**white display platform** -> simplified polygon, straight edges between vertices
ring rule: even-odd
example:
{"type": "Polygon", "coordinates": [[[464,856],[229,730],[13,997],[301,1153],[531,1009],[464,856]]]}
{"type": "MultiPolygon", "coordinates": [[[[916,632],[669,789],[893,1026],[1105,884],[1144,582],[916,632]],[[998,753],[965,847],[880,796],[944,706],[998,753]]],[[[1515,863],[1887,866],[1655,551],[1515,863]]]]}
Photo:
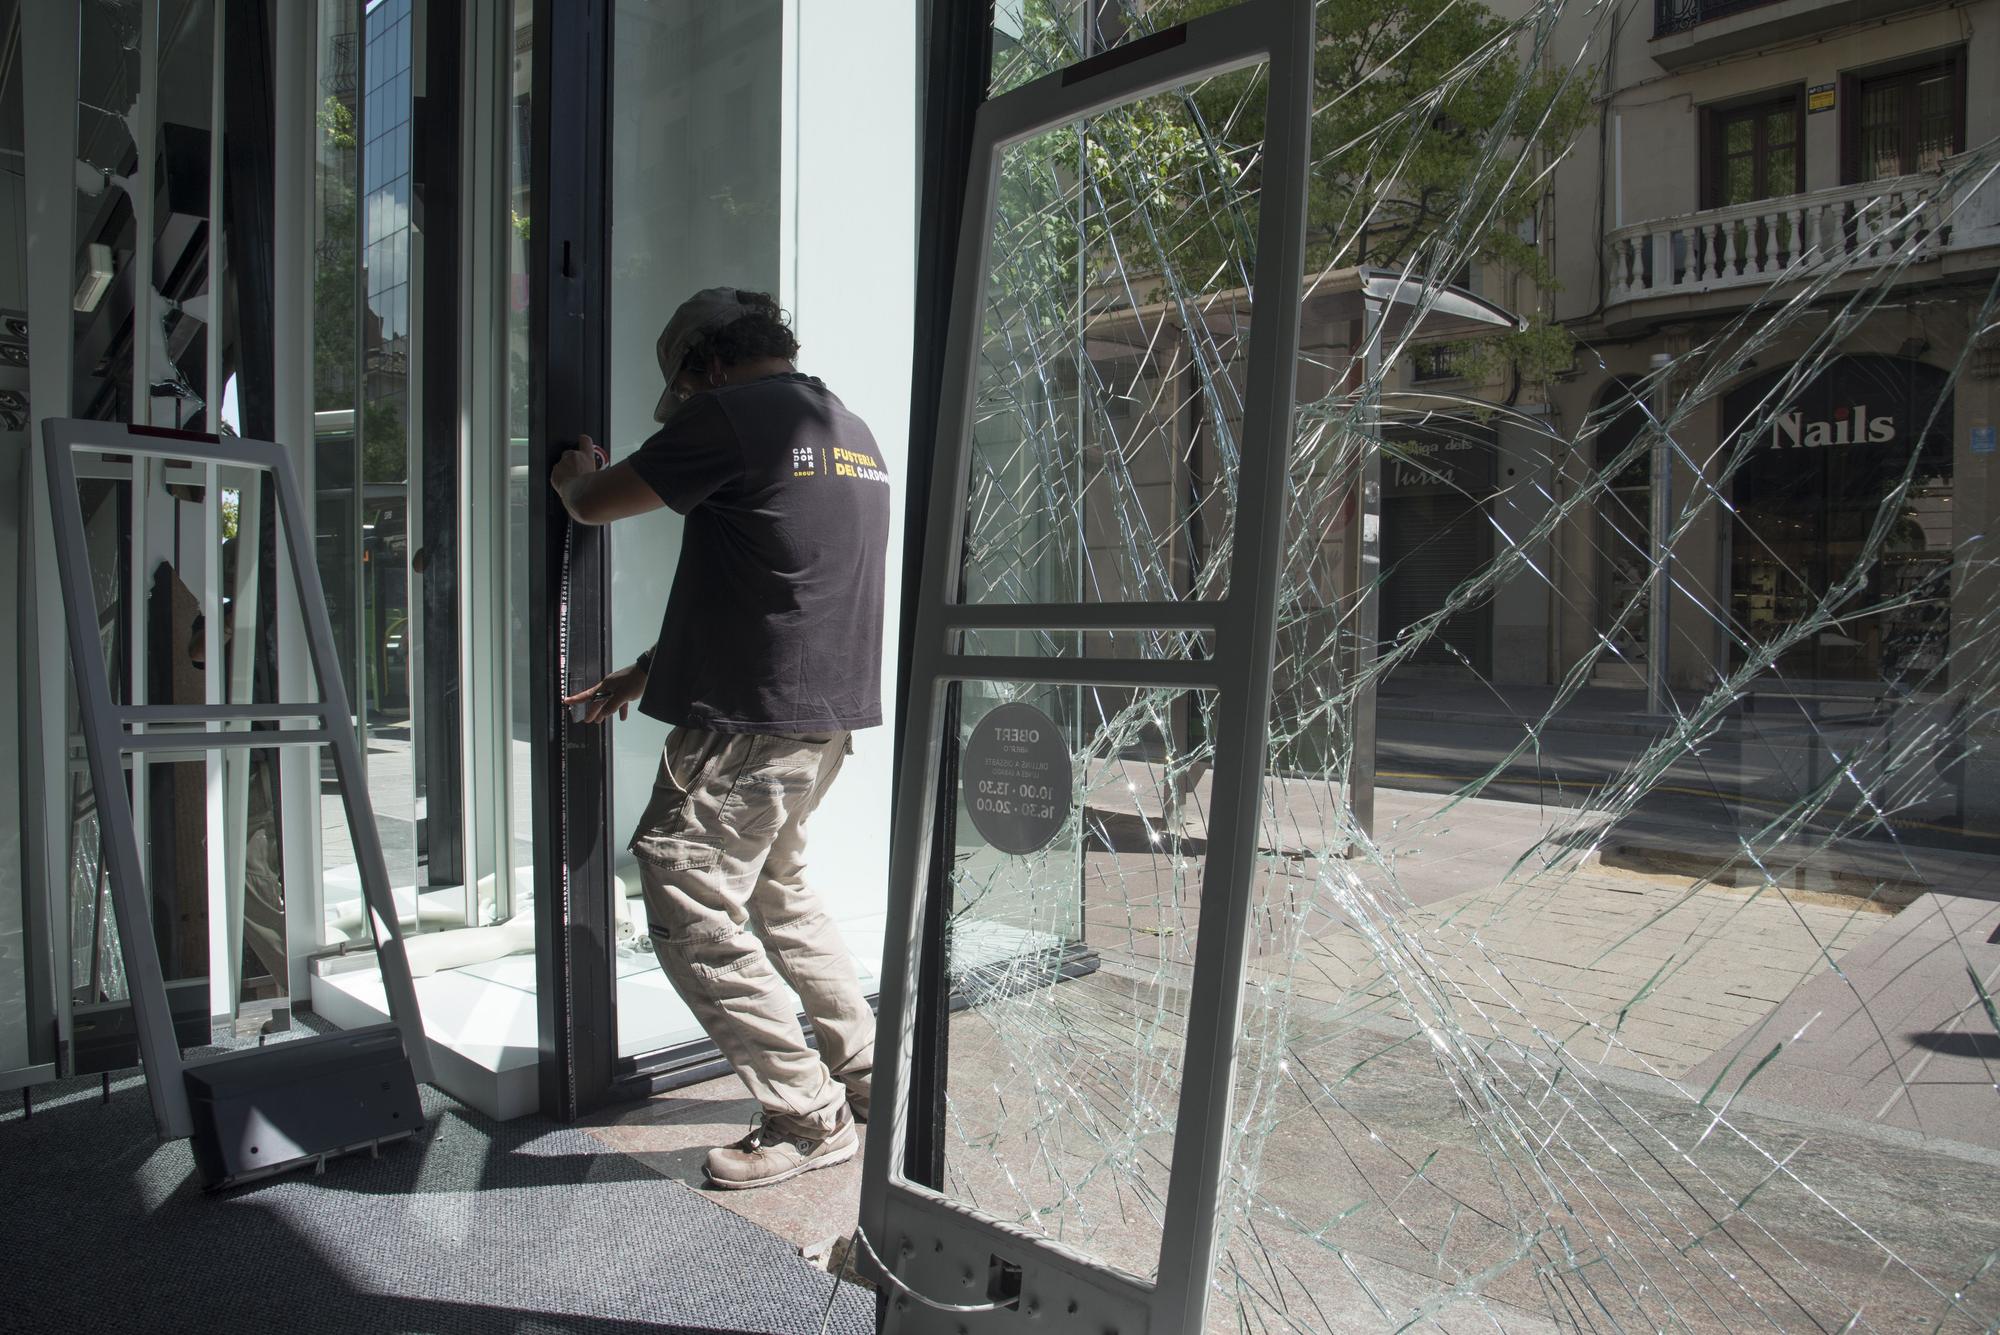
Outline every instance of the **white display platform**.
{"type": "MultiPolygon", "coordinates": [[[[439,1088],[501,1121],[533,1112],[538,1108],[535,956],[524,953],[438,972],[414,982],[439,1088]]],[[[616,961],[620,1056],[637,1055],[701,1038],[701,1030],[664,975],[648,945],[622,944],[616,961]]],[[[388,1016],[380,975],[373,967],[315,972],[311,985],[314,1011],[341,1029],[382,1023],[388,1016]]],[[[882,914],[839,922],[867,994],[875,992],[885,924],[882,914]]]]}

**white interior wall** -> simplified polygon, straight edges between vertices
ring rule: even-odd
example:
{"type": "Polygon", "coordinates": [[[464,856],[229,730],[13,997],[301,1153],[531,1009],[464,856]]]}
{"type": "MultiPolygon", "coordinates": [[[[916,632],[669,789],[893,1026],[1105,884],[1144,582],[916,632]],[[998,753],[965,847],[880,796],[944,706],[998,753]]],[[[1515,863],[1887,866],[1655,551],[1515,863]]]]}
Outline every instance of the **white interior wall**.
{"type": "MultiPolygon", "coordinates": [[[[787,74],[795,113],[787,127],[787,164],[796,211],[786,230],[790,291],[785,294],[801,342],[800,369],[821,377],[874,432],[895,486],[883,650],[883,717],[893,720],[904,490],[910,447],[908,428],[917,213],[917,6],[906,0],[870,0],[834,6],[810,0],[789,0],[787,16],[793,65],[787,74]]],[[[811,824],[811,857],[816,887],[843,923],[882,919],[886,900],[893,765],[892,726],[857,733],[854,753],[811,824]]],[[[850,930],[850,943],[868,955],[874,950],[850,930]]]]}
{"type": "MultiPolygon", "coordinates": [[[[792,313],[802,345],[800,369],[821,377],[873,430],[895,476],[905,467],[915,244],[916,6],[894,0],[831,6],[761,0],[738,7],[620,4],[615,77],[611,453],[621,458],[648,436],[661,383],[654,340],[677,303],[697,288],[726,283],[774,291],[792,313]]],[[[837,919],[880,918],[886,889],[891,742],[886,728],[866,732],[813,827],[815,880],[837,919]]],[[[613,658],[626,663],[654,641],[681,538],[680,519],[668,512],[619,526],[613,535],[613,658]]],[[[621,847],[650,792],[665,729],[636,715],[615,727],[615,831],[621,847]]],[[[896,591],[890,588],[883,648],[885,712],[894,698],[896,591]]],[[[899,506],[889,562],[893,580],[902,549],[899,506]]]]}

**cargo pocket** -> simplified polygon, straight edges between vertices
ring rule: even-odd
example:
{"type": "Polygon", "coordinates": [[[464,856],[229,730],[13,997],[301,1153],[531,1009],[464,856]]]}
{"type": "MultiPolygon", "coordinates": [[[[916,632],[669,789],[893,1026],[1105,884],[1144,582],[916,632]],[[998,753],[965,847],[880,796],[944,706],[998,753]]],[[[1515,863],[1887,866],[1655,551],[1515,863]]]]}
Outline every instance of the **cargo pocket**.
{"type": "Polygon", "coordinates": [[[718,816],[718,823],[735,839],[754,845],[766,843],[775,836],[812,789],[816,778],[820,748],[794,739],[758,738],[751,759],[736,780],[718,816]]]}
{"type": "Polygon", "coordinates": [[[627,848],[657,870],[674,870],[712,865],[718,856],[716,840],[703,838],[693,809],[699,785],[711,766],[717,748],[709,744],[713,735],[675,727],[666,739],[652,792],[627,848]]]}
{"type": "MultiPolygon", "coordinates": [[[[658,833],[634,842],[650,935],[657,954],[668,945],[684,964],[690,952],[698,953],[733,934],[735,925],[721,892],[719,871],[720,851],[712,842],[658,833]]],[[[661,955],[662,964],[672,965],[666,955],[661,955]]]]}
{"type": "Polygon", "coordinates": [[[653,831],[641,830],[634,838],[630,846],[632,853],[654,871],[673,872],[711,869],[719,862],[720,850],[717,844],[676,831],[653,831]]]}

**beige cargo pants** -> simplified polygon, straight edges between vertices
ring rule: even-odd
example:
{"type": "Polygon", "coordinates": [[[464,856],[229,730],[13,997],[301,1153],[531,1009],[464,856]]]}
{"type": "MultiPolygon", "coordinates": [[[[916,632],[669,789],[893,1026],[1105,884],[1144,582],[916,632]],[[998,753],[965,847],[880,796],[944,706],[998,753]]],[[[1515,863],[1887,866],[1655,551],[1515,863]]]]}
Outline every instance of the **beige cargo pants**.
{"type": "Polygon", "coordinates": [[[876,1025],[842,936],[805,882],[805,824],[836,777],[851,746],[847,732],[807,737],[716,733],[676,727],[666,741],[654,790],[630,846],[638,861],[654,951],[681,997],[765,1110],[791,1130],[829,1130],[836,1126],[849,1089],[867,1091],[876,1025]],[[817,1054],[805,1043],[796,1010],[781,984],[789,984],[802,1003],[819,1045],[817,1054]]]}

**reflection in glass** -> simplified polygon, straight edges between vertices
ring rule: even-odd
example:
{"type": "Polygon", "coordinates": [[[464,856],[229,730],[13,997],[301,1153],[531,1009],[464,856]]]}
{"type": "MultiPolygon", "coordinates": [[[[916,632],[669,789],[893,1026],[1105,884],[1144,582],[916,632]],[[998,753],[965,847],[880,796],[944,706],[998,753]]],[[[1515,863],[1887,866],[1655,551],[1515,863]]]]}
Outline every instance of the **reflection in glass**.
{"type": "Polygon", "coordinates": [[[361,664],[360,543],[360,487],[356,433],[360,355],[358,350],[357,143],[359,44],[353,5],[320,6],[319,80],[315,142],[317,193],[313,323],[314,489],[316,560],[352,702],[361,664]]]}
{"type": "MultiPolygon", "coordinates": [[[[231,751],[223,756],[223,804],[224,862],[229,912],[227,940],[233,978],[240,980],[234,1000],[271,1000],[287,992],[282,836],[277,795],[278,771],[275,755],[265,751],[231,751]]],[[[274,609],[280,570],[277,558],[277,501],[271,479],[256,470],[218,469],[220,625],[216,635],[221,659],[215,694],[224,704],[267,702],[277,699],[274,609]]]]}
{"type": "MultiPolygon", "coordinates": [[[[75,1001],[82,1003],[117,1000],[128,995],[117,923],[109,895],[108,873],[102,862],[97,802],[83,758],[80,708],[73,685],[68,694],[70,754],[67,775],[70,970],[75,1001]]],[[[120,703],[131,701],[131,625],[126,590],[131,587],[130,550],[120,536],[130,532],[133,513],[132,461],[94,461],[80,457],[78,495],[98,628],[112,700],[120,703]]]]}
{"type": "MultiPolygon", "coordinates": [[[[424,12],[408,0],[322,9],[319,155],[320,219],[315,374],[318,549],[366,752],[367,787],[429,1033],[485,1069],[470,1088],[485,1106],[521,1111],[533,1106],[535,1046],[530,665],[540,648],[529,637],[528,316],[530,2],[514,3],[504,32],[511,75],[503,177],[492,197],[461,201],[459,219],[481,229],[509,210],[501,356],[456,383],[461,408],[505,403],[491,436],[427,438],[421,427],[429,387],[420,379],[428,264],[456,265],[461,237],[440,234],[453,210],[421,207],[450,185],[448,142],[431,164],[444,180],[419,181],[413,160],[413,110],[435,68],[421,58],[424,12]],[[461,681],[457,617],[502,641],[475,647],[478,681],[461,681]],[[497,735],[472,734],[461,773],[461,729],[497,726],[497,735]],[[470,468],[464,511],[457,492],[461,468],[470,468]]],[[[323,945],[345,953],[314,962],[316,1004],[341,1024],[374,1022],[386,1011],[380,975],[363,950],[372,941],[341,795],[329,785],[322,804],[324,873],[314,920],[323,945]]]]}
{"type": "Polygon", "coordinates": [[[368,784],[392,884],[410,887],[422,883],[420,833],[422,817],[413,669],[417,639],[412,619],[412,510],[417,498],[410,465],[410,163],[406,149],[411,115],[411,0],[386,0],[366,11],[361,71],[362,107],[358,121],[359,233],[363,295],[360,312],[358,429],[360,514],[360,671],[356,691],[368,753],[368,784]]]}
{"type": "MultiPolygon", "coordinates": [[[[78,13],[75,252],[82,281],[73,323],[71,412],[80,417],[126,421],[135,417],[132,355],[133,265],[138,229],[133,197],[139,164],[131,129],[140,91],[141,7],[108,0],[83,0],[78,13]]],[[[100,632],[114,701],[141,701],[142,684],[134,680],[138,578],[127,536],[144,517],[135,500],[135,468],[130,462],[103,470],[108,476],[80,476],[80,493],[100,632]]],[[[121,998],[126,992],[117,929],[100,863],[95,799],[81,757],[80,711],[73,686],[68,692],[69,919],[72,974],[78,1002],[121,998]]]]}
{"type": "Polygon", "coordinates": [[[529,421],[531,374],[529,363],[529,241],[533,216],[531,147],[532,0],[513,0],[508,46],[511,60],[507,128],[506,206],[508,210],[505,366],[503,371],[506,399],[506,449],[493,463],[505,470],[507,627],[505,763],[507,790],[502,812],[508,834],[501,844],[506,865],[496,869],[489,917],[498,922],[520,913],[532,918],[533,874],[533,826],[530,813],[533,785],[532,751],[534,735],[530,668],[538,649],[531,636],[530,591],[530,489],[541,481],[530,476],[529,421]]]}
{"type": "Polygon", "coordinates": [[[1108,3],[1104,0],[997,0],[993,7],[993,48],[988,94],[995,97],[1084,59],[1145,36],[1156,28],[1226,8],[1237,0],[1178,0],[1166,5],[1108,3]]]}
{"type": "MultiPolygon", "coordinates": [[[[392,885],[407,898],[427,883],[421,753],[416,734],[421,693],[412,590],[424,567],[420,543],[413,541],[413,507],[420,499],[411,466],[411,164],[407,149],[412,105],[412,29],[410,0],[387,0],[368,8],[357,30],[352,6],[322,7],[317,148],[319,195],[314,317],[315,495],[318,562],[364,746],[369,794],[392,885]]],[[[345,810],[336,788],[322,793],[323,825],[344,830],[345,810]]],[[[330,876],[351,876],[351,866],[330,863],[330,876]]],[[[460,924],[467,918],[463,892],[456,890],[460,924]]]]}
{"type": "Polygon", "coordinates": [[[1225,75],[1033,136],[1001,153],[973,422],[973,458],[966,505],[964,596],[968,602],[1114,602],[1217,598],[1226,592],[1241,417],[1239,382],[1250,320],[1256,171],[1265,83],[1262,67],[1225,75]],[[1222,106],[1233,114],[1204,120],[1203,106],[1222,106]]]}
{"type": "Polygon", "coordinates": [[[155,147],[152,277],[156,326],[146,353],[154,424],[207,430],[208,328],[211,298],[210,164],[213,110],[214,0],[162,0],[159,12],[158,120],[155,147]]]}
{"type": "Polygon", "coordinates": [[[1031,703],[1053,722],[1071,756],[1073,791],[1056,795],[1066,819],[1049,845],[1026,855],[1003,853],[982,838],[967,809],[987,777],[968,768],[961,778],[947,942],[951,992],[968,1006],[953,1022],[946,1079],[945,1194],[1145,1279],[1157,1270],[1185,1036],[1185,990],[1194,962],[1204,861],[1207,769],[1213,750],[1181,721],[1213,710],[1213,693],[967,683],[962,686],[961,750],[988,711],[1007,701],[1031,703]]]}
{"type": "Polygon", "coordinates": [[[73,1001],[84,1003],[120,1000],[129,995],[116,917],[111,904],[108,871],[103,864],[98,813],[89,781],[80,761],[71,768],[69,822],[70,834],[68,934],[73,1001]]]}
{"type": "Polygon", "coordinates": [[[142,6],[113,0],[84,0],[79,6],[76,251],[80,272],[90,277],[75,315],[74,390],[71,407],[76,416],[117,421],[135,420],[130,334],[135,292],[132,283],[137,224],[133,198],[139,165],[132,133],[139,95],[142,6]]]}

